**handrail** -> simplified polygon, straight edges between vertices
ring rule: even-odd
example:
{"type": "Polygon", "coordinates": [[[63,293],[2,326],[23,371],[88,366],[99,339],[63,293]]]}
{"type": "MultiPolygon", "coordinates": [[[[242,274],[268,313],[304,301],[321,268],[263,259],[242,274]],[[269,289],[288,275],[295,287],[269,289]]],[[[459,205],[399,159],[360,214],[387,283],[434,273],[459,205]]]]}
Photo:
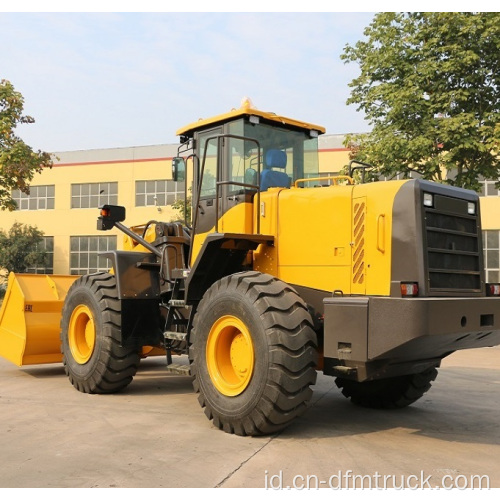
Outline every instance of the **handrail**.
{"type": "MultiPolygon", "coordinates": [[[[193,160],[193,178],[194,176],[194,160],[196,158],[196,154],[192,153],[185,158],[186,170],[186,177],[184,183],[184,205],[183,209],[184,221],[185,226],[190,230],[192,230],[193,225],[192,227],[188,222],[187,217],[187,197],[188,199],[187,190],[188,192],[187,183],[188,183],[187,178],[187,163],[190,158],[192,158],[193,160]]],[[[193,222],[192,205],[192,201],[191,204],[191,223],[193,222]]]]}
{"type": "Polygon", "coordinates": [[[352,177],[354,172],[354,171],[359,169],[362,170],[361,179],[361,183],[364,183],[365,179],[365,173],[367,169],[374,168],[374,166],[370,164],[363,162],[355,160],[351,160],[349,163],[348,168],[348,175],[352,177]],[[357,167],[352,167],[353,163],[354,164],[360,165],[357,167]]]}
{"type": "MultiPolygon", "coordinates": [[[[192,231],[193,215],[191,210],[191,220],[188,224],[187,215],[187,194],[188,190],[187,185],[188,181],[187,168],[189,159],[192,159],[193,163],[193,179],[195,175],[195,161],[197,158],[196,154],[194,151],[186,157],[183,158],[185,162],[185,166],[186,170],[184,182],[184,205],[183,209],[184,223],[186,227],[192,231]]],[[[193,150],[192,139],[184,141],[180,144],[177,150],[177,155],[179,158],[181,154],[188,151],[193,150]]]]}
{"type": "Polygon", "coordinates": [[[297,179],[294,184],[294,187],[298,188],[299,187],[299,183],[303,183],[307,182],[318,181],[330,180],[334,181],[334,185],[338,185],[338,181],[341,180],[347,180],[349,185],[353,185],[355,180],[351,177],[346,175],[341,175],[339,176],[324,176],[320,177],[310,178],[297,179]]]}

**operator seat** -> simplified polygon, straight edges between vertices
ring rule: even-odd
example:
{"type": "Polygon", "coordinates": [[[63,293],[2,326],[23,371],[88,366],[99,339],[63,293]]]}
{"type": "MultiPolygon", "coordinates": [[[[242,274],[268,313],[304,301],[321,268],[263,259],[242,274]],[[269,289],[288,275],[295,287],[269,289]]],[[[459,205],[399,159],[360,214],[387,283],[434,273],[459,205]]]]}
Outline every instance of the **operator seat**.
{"type": "Polygon", "coordinates": [[[283,187],[287,188],[290,187],[290,179],[286,172],[272,169],[285,169],[287,162],[287,156],[285,151],[274,149],[272,149],[267,151],[265,159],[265,167],[261,174],[261,179],[260,190],[265,191],[270,187],[283,187]]]}

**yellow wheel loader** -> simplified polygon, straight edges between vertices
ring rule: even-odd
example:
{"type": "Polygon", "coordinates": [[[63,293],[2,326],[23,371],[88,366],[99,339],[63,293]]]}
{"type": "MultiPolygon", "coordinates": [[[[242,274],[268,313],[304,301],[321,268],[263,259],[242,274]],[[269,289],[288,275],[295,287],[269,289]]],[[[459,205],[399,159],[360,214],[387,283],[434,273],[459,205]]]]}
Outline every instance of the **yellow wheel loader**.
{"type": "Polygon", "coordinates": [[[353,403],[374,408],[396,408],[410,405],[428,391],[442,359],[457,350],[498,345],[500,341],[500,285],[485,282],[479,200],[475,192],[419,180],[355,183],[352,175],[333,177],[318,174],[318,136],[325,132],[322,127],[254,109],[247,102],[242,108],[181,128],[179,152],[172,164],[174,180],[192,182],[192,217],[182,223],[150,222],[140,229],[124,226],[125,207],[104,205],[98,218],[98,230],[118,229],[125,233],[126,250],[109,252],[110,272],[77,277],[41,277],[44,303],[38,303],[34,287],[23,287],[23,276],[12,276],[0,317],[0,352],[16,364],[63,362],[71,383],[83,393],[109,393],[124,389],[133,379],[141,357],[159,349],[166,355],[166,370],[190,375],[201,406],[219,429],[240,435],[258,435],[280,431],[307,408],[318,371],[336,378],[336,384],[353,403]],[[189,359],[186,364],[172,362],[175,354],[189,359]]]}

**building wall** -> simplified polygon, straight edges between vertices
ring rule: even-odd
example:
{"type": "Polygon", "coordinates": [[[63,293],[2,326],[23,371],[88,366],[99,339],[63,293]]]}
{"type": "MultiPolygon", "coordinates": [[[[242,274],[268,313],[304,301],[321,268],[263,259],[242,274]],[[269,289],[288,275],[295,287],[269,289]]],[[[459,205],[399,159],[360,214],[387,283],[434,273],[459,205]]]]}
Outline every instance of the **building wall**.
{"type": "MultiPolygon", "coordinates": [[[[171,158],[177,154],[177,144],[67,152],[56,153],[57,158],[52,169],[47,169],[41,174],[37,174],[33,180],[31,186],[55,185],[54,209],[18,210],[11,212],[0,212],[0,229],[6,231],[16,222],[35,225],[47,236],[53,237],[54,254],[53,259],[53,273],[58,274],[66,274],[70,273],[71,251],[71,236],[115,237],[117,249],[122,248],[122,235],[116,228],[108,232],[96,231],[96,221],[99,214],[97,208],[71,208],[71,190],[73,184],[118,182],[118,204],[126,207],[127,211],[126,223],[130,226],[139,225],[155,219],[169,221],[179,214],[168,205],[148,206],[136,206],[136,181],[171,179],[171,158]]],[[[489,281],[500,281],[500,199],[499,192],[489,186],[484,192],[492,195],[481,197],[482,227],[487,233],[488,248],[485,252],[486,262],[489,269],[489,281]]],[[[320,173],[336,173],[349,163],[348,151],[343,145],[344,135],[324,135],[319,138],[319,149],[320,173]]]]}
{"type": "Polygon", "coordinates": [[[487,230],[500,229],[500,196],[488,196],[486,197],[480,197],[481,218],[483,230],[487,230]]]}
{"type": "Polygon", "coordinates": [[[480,197],[481,220],[483,232],[484,258],[485,258],[486,278],[487,282],[496,283],[500,283],[500,194],[497,190],[497,195],[483,196],[480,197]]]}
{"type": "Polygon", "coordinates": [[[132,226],[145,223],[153,219],[169,220],[177,213],[169,206],[135,206],[135,180],[148,180],[171,179],[171,159],[177,152],[176,145],[159,146],[55,153],[58,158],[54,163],[54,167],[36,175],[31,184],[32,187],[48,185],[55,185],[55,198],[54,209],[22,210],[0,212],[0,229],[6,231],[16,222],[35,225],[47,236],[53,237],[54,249],[53,273],[58,274],[68,274],[70,270],[70,237],[75,235],[88,236],[106,236],[117,235],[117,248],[121,248],[122,236],[117,229],[106,232],[98,231],[96,227],[97,218],[99,214],[97,208],[71,208],[71,185],[76,184],[118,182],[118,204],[126,206],[127,212],[127,224],[132,226]]]}

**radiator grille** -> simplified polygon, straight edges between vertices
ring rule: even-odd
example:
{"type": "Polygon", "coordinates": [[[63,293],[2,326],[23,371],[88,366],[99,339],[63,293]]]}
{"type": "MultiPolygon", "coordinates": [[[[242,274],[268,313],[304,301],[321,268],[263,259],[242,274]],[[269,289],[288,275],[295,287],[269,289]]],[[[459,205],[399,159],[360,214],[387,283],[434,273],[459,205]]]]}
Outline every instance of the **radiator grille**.
{"type": "Polygon", "coordinates": [[[480,254],[477,216],[467,214],[467,201],[438,195],[434,195],[434,207],[425,207],[424,221],[427,245],[427,268],[429,288],[430,292],[479,292],[481,288],[480,254]]]}

